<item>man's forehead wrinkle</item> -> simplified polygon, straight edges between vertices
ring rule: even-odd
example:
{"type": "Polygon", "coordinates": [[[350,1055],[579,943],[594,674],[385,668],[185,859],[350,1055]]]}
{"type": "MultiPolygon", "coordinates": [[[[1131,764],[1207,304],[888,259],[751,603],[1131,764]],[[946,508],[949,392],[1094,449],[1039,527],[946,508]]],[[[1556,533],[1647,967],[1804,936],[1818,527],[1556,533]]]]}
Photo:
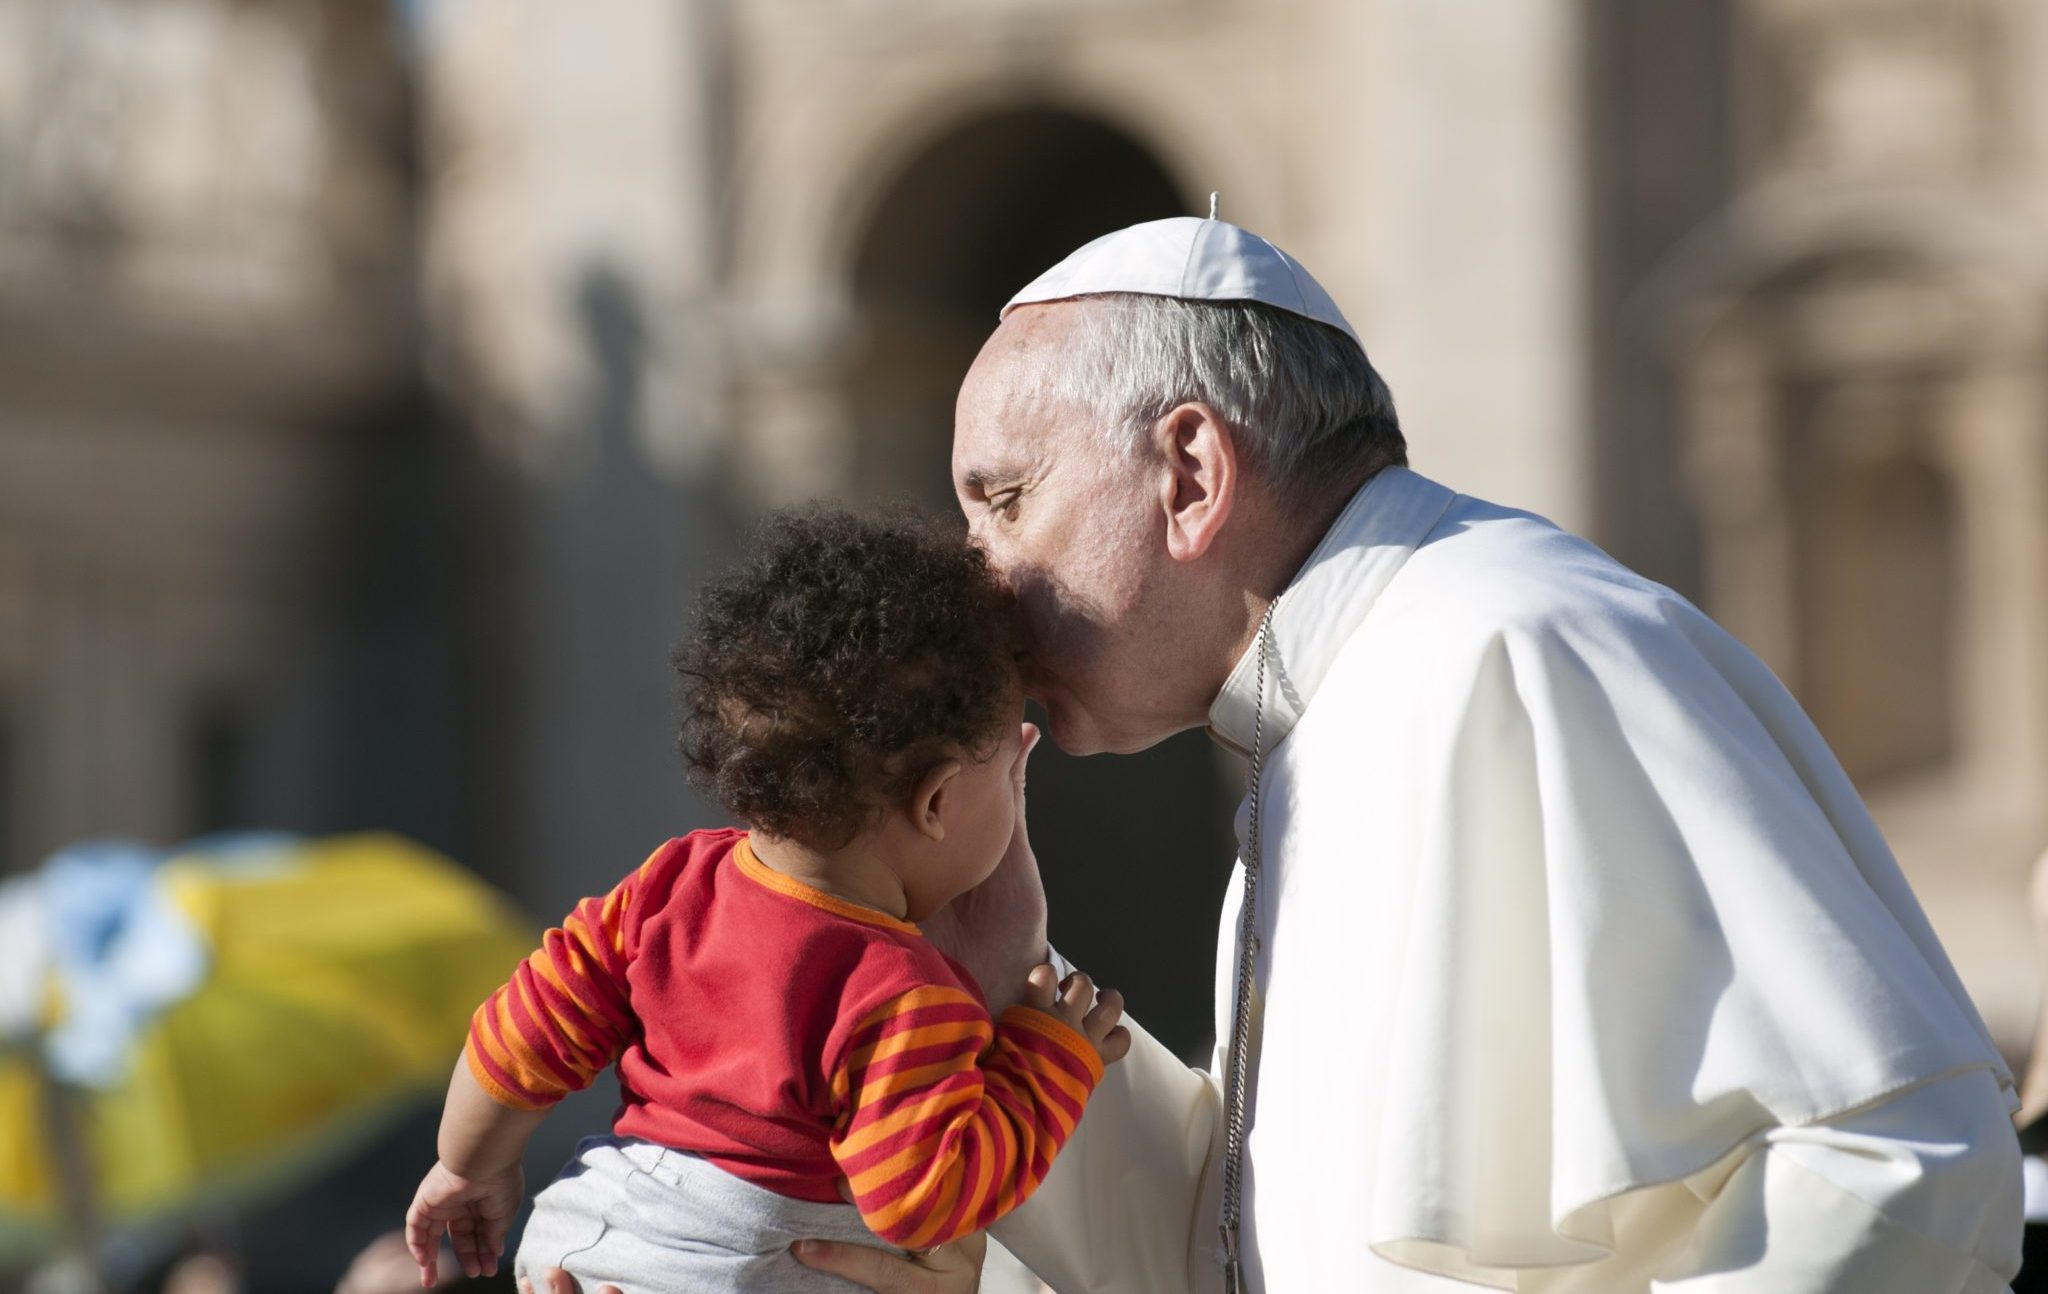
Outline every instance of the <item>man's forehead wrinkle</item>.
{"type": "MultiPolygon", "coordinates": [[[[1066,351],[1061,339],[1066,329],[1041,328],[1010,352],[1002,367],[995,401],[1001,426],[1045,433],[1058,418],[1063,397],[1057,375],[1066,351]]],[[[1033,435],[1027,438],[1035,450],[1045,436],[1033,435]]]]}
{"type": "Polygon", "coordinates": [[[971,468],[964,474],[963,481],[968,487],[986,492],[991,489],[1014,483],[1030,473],[1031,462],[1022,455],[1005,450],[992,461],[982,463],[971,468]]]}

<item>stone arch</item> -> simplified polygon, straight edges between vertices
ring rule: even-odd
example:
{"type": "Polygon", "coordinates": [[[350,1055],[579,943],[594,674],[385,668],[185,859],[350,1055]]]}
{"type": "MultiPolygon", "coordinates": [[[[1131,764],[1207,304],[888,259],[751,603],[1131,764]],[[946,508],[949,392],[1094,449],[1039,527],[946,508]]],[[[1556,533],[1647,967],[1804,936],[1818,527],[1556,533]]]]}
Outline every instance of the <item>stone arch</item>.
{"type": "MultiPolygon", "coordinates": [[[[778,112],[741,150],[749,161],[739,169],[731,279],[739,295],[751,298],[845,292],[858,245],[900,176],[945,141],[989,119],[1016,113],[1047,112],[1087,120],[1140,146],[1166,173],[1193,181],[1224,177],[1268,190],[1280,208],[1293,200],[1282,156],[1245,138],[1227,100],[1154,102],[1175,89],[1120,82],[1098,83],[1064,70],[1047,70],[1024,78],[966,62],[954,67],[894,66],[886,76],[862,75],[857,99],[835,98],[835,109],[778,112]]],[[[820,95],[840,93],[836,83],[817,90],[820,95]]]]}
{"type": "Polygon", "coordinates": [[[903,166],[874,208],[850,261],[856,326],[847,387],[853,421],[852,490],[858,494],[904,493],[950,509],[953,496],[946,473],[954,394],[967,368],[1011,293],[1080,244],[1113,228],[1187,211],[1189,201],[1163,167],[1140,142],[1095,118],[1057,107],[1019,107],[964,121],[903,166]]]}
{"type": "MultiPolygon", "coordinates": [[[[1222,103],[1162,104],[1171,87],[1095,81],[1069,69],[1046,67],[1026,76],[968,61],[955,65],[893,65],[886,77],[853,70],[805,85],[807,111],[783,110],[762,121],[761,133],[741,142],[728,278],[732,322],[732,388],[740,437],[734,460],[758,503],[875,488],[877,481],[857,463],[847,384],[867,340],[858,283],[860,262],[886,205],[901,198],[901,183],[962,140],[1010,121],[1067,122],[1100,139],[1119,139],[1165,181],[1183,212],[1193,210],[1196,178],[1222,177],[1264,192],[1262,205],[1284,210],[1293,192],[1273,150],[1260,150],[1222,103]]],[[[1100,207],[1107,220],[1140,207],[1100,207]]],[[[910,494],[930,494],[929,483],[910,485],[910,494]]]]}
{"type": "Polygon", "coordinates": [[[1770,286],[1838,257],[1892,257],[1944,275],[1973,298],[2014,345],[2038,345],[2045,324],[2041,307],[2048,302],[2048,250],[2035,223],[2017,214],[1938,190],[1850,191],[1837,186],[1786,185],[1745,195],[1691,233],[1646,279],[1627,307],[1626,335],[1640,338],[1668,358],[1689,352],[1721,316],[1770,286]]]}

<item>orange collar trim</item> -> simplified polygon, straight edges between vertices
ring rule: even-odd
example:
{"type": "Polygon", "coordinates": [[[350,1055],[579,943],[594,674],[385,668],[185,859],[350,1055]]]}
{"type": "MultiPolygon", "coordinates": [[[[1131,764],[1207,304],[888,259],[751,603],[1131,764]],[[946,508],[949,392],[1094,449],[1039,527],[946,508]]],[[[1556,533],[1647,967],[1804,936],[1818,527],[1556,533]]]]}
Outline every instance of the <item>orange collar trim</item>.
{"type": "Polygon", "coordinates": [[[837,916],[921,937],[921,932],[916,925],[875,909],[836,896],[770,868],[759,859],[752,849],[748,837],[742,836],[735,846],[733,857],[743,875],[775,893],[806,903],[837,916]]]}

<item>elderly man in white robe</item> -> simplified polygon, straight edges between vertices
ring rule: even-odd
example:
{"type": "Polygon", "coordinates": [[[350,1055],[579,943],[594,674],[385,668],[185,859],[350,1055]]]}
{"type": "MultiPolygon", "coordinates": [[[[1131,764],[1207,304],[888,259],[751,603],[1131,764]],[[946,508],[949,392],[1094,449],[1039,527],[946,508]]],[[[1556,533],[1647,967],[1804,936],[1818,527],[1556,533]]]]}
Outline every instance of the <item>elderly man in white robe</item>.
{"type": "MultiPolygon", "coordinates": [[[[1686,601],[1538,517],[1463,495],[1410,469],[1391,399],[1350,326],[1306,270],[1264,240],[1225,222],[1184,218],[1142,224],[1090,243],[1016,296],[964,380],[952,470],[969,526],[1019,595],[1030,645],[1025,680],[1059,746],[1076,753],[1137,751],[1192,726],[1247,756],[1253,769],[1217,954],[1218,1057],[1207,1073],[1187,1067],[1139,1028],[1037,1195],[994,1229],[997,1237],[1062,1294],[1201,1290],[1661,1294],[1992,1294],[2019,1267],[2020,1173],[2010,1076],[1859,799],[1813,726],[1763,664],[1686,601]]],[[[999,993],[1046,956],[1043,894],[1022,841],[994,879],[929,928],[999,993]]],[[[809,1260],[891,1294],[972,1289],[973,1253],[899,1259],[876,1250],[799,1246],[809,1260]]]]}

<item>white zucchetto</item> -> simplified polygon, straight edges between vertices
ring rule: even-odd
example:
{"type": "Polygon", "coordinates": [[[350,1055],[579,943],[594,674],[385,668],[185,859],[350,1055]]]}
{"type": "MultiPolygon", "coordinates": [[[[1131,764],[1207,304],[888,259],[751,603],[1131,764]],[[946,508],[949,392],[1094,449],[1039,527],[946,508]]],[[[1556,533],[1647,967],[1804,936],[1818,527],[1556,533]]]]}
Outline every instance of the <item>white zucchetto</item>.
{"type": "Polygon", "coordinates": [[[1326,291],[1296,260],[1262,237],[1216,218],[1175,217],[1137,224],[1092,240],[1033,281],[1004,305],[1000,318],[1019,306],[1103,293],[1127,293],[1211,301],[1256,301],[1332,326],[1358,342],[1358,335],[1326,291]]]}

